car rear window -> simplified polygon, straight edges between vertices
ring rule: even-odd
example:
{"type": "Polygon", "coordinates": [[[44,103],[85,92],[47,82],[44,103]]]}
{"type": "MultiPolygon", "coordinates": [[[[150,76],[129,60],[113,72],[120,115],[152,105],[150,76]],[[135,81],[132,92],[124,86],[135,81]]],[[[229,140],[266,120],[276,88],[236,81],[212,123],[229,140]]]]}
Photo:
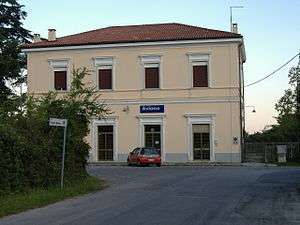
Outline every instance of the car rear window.
{"type": "Polygon", "coordinates": [[[142,155],[159,155],[159,152],[155,149],[142,149],[141,152],[142,155]]]}

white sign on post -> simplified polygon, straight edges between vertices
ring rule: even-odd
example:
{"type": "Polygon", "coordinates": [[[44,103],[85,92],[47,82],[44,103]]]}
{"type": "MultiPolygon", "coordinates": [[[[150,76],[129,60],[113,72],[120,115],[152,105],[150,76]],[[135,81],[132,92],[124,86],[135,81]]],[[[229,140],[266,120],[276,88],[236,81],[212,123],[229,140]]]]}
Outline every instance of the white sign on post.
{"type": "Polygon", "coordinates": [[[64,137],[63,144],[62,159],[61,176],[61,188],[63,188],[64,175],[64,171],[65,155],[65,151],[66,139],[67,123],[67,119],[50,118],[49,121],[49,126],[65,127],[64,128],[64,137]]]}
{"type": "Polygon", "coordinates": [[[49,125],[51,126],[55,126],[66,127],[67,125],[67,119],[66,119],[50,118],[49,121],[49,125]]]}

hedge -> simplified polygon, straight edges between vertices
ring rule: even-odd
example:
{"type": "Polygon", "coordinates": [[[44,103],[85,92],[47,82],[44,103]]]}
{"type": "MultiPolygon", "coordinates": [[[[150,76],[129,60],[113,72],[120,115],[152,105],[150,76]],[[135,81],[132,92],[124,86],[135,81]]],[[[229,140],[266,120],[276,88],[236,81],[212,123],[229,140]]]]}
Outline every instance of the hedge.
{"type": "Polygon", "coordinates": [[[10,192],[18,192],[41,187],[46,188],[58,184],[60,180],[61,160],[63,133],[63,129],[58,127],[50,127],[48,122],[50,117],[63,118],[68,119],[66,151],[65,166],[65,178],[70,181],[82,178],[87,175],[86,168],[87,160],[90,147],[85,139],[89,131],[89,122],[92,117],[103,117],[109,113],[108,107],[100,101],[94,87],[84,87],[83,82],[84,77],[90,73],[86,68],[80,68],[78,69],[73,69],[73,79],[70,92],[62,96],[50,92],[45,96],[40,98],[29,96],[23,97],[23,100],[17,99],[12,99],[12,104],[8,107],[2,104],[0,112],[0,195],[10,192]]]}

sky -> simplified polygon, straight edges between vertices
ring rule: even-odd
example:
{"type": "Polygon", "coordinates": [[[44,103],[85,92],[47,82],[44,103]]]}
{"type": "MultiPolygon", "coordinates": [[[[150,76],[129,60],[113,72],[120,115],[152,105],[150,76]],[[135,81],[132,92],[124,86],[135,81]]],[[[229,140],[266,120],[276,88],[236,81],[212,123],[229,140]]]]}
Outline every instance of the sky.
{"type": "MultiPolygon", "coordinates": [[[[29,14],[24,22],[24,27],[47,38],[47,28],[56,28],[58,37],[108,26],[119,25],[175,22],[228,31],[230,27],[230,6],[240,5],[245,8],[233,10],[233,21],[238,23],[239,31],[244,37],[247,59],[244,65],[245,79],[245,84],[249,84],[267,75],[294,56],[300,51],[300,0],[183,0],[129,0],[125,1],[117,0],[113,1],[95,0],[78,1],[72,0],[53,0],[49,1],[33,0],[20,0],[19,2],[24,5],[24,10],[29,14]]],[[[291,66],[297,65],[297,59],[268,79],[245,89],[245,105],[254,105],[257,113],[252,113],[252,108],[246,107],[246,130],[251,133],[262,130],[267,125],[274,124],[276,115],[275,104],[280,97],[284,94],[284,90],[288,88],[288,71],[291,66]]]]}

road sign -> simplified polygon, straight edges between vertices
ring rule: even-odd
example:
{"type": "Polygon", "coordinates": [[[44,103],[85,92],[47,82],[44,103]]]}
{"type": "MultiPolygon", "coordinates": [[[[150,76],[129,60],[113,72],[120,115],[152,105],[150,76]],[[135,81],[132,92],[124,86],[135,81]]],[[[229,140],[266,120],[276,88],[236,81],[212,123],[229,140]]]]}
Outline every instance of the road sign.
{"type": "Polygon", "coordinates": [[[67,125],[67,119],[66,119],[50,118],[49,121],[49,125],[52,126],[66,127],[67,125]]]}
{"type": "Polygon", "coordinates": [[[141,105],[140,108],[140,113],[164,113],[164,105],[141,105]]]}
{"type": "Polygon", "coordinates": [[[65,155],[65,151],[66,139],[67,123],[67,119],[50,118],[49,121],[49,126],[65,127],[64,128],[64,137],[63,144],[62,159],[61,176],[61,188],[63,188],[64,175],[64,171],[65,155]]]}

